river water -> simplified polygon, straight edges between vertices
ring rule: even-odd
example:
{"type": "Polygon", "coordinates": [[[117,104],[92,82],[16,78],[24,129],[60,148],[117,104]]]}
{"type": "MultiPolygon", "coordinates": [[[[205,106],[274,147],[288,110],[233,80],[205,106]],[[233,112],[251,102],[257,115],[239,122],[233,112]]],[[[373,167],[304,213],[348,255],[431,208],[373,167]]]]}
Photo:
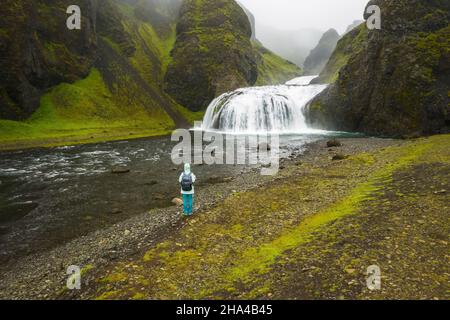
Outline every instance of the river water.
{"type": "MultiPolygon", "coordinates": [[[[173,198],[179,196],[178,177],[183,167],[174,165],[171,159],[171,153],[176,142],[171,142],[170,137],[153,138],[44,149],[38,149],[0,153],[0,265],[26,255],[46,250],[101,228],[109,226],[137,214],[146,212],[153,208],[169,207],[173,198]],[[124,174],[111,174],[111,168],[118,165],[128,167],[131,172],[124,174]]],[[[192,167],[198,178],[197,188],[201,188],[225,178],[241,174],[243,170],[249,170],[251,165],[204,165],[192,167]]],[[[335,134],[329,132],[305,130],[305,133],[284,133],[280,139],[280,156],[285,157],[302,151],[306,143],[335,134]]],[[[261,89],[256,89],[257,95],[270,100],[268,96],[261,93],[261,89]]],[[[291,121],[278,122],[282,125],[291,126],[291,121]]],[[[299,90],[310,94],[310,90],[301,87],[299,90]]],[[[279,93],[274,87],[270,88],[278,97],[279,93]]],[[[237,107],[233,100],[229,110],[237,107]]],[[[254,96],[255,91],[250,90],[245,91],[254,96]]],[[[287,108],[295,108],[295,104],[290,103],[287,108]]],[[[304,86],[302,79],[296,81],[304,86]]],[[[255,111],[249,107],[248,112],[255,111]]],[[[287,90],[284,86],[279,90],[287,90]]],[[[297,115],[299,110],[293,110],[297,115]]]]}

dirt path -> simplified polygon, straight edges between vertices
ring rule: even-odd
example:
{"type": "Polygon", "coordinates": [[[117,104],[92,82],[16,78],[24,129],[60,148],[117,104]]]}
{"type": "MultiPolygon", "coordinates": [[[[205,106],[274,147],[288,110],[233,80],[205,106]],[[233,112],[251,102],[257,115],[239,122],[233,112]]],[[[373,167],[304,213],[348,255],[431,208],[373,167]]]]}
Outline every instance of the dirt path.
{"type": "Polygon", "coordinates": [[[181,298],[286,299],[413,298],[448,299],[449,269],[449,214],[450,136],[437,136],[427,139],[409,141],[370,139],[345,139],[342,148],[327,149],[322,141],[311,145],[304,156],[284,162],[278,176],[262,179],[258,172],[245,173],[235,180],[213,186],[197,194],[200,209],[194,217],[186,220],[177,215],[176,207],[146,214],[76,241],[45,255],[29,258],[19,263],[13,272],[2,275],[1,297],[80,299],[177,299],[181,298]],[[64,267],[77,261],[84,267],[82,291],[68,291],[64,289],[66,277],[64,267]],[[366,283],[366,269],[372,265],[380,266],[382,286],[380,291],[368,291],[366,283]],[[332,161],[331,156],[337,153],[349,155],[344,161],[332,161]]]}

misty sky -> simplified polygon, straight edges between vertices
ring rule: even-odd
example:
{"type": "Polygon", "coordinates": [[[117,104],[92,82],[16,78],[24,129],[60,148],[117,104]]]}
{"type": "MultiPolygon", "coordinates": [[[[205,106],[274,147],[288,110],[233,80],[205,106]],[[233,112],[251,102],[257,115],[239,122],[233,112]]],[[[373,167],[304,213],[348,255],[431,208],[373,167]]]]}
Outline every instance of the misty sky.
{"type": "Polygon", "coordinates": [[[263,24],[275,27],[279,29],[294,30],[304,28],[313,28],[325,31],[330,28],[334,28],[341,34],[346,31],[347,26],[351,24],[354,20],[362,20],[363,12],[368,0],[238,0],[244,5],[254,14],[258,24],[263,24]]]}

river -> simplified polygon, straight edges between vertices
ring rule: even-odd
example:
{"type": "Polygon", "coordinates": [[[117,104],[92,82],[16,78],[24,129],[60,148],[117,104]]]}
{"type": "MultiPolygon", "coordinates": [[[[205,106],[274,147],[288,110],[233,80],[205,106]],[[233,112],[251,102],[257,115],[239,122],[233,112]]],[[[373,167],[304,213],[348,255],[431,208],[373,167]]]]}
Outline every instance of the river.
{"type": "MultiPolygon", "coordinates": [[[[182,169],[171,162],[171,153],[176,142],[171,142],[170,137],[162,137],[53,148],[0,153],[0,264],[8,263],[25,255],[46,250],[101,228],[109,226],[137,214],[147,212],[151,209],[171,206],[171,200],[179,194],[178,177],[182,169]],[[111,169],[116,165],[126,166],[131,170],[128,174],[111,174],[111,169]]],[[[200,165],[193,168],[198,178],[197,188],[205,187],[209,184],[221,182],[223,178],[235,176],[252,167],[248,165],[200,165]]],[[[280,157],[287,157],[291,154],[302,152],[306,143],[336,134],[322,131],[306,130],[302,133],[283,133],[280,142],[280,157]]],[[[291,122],[282,120],[281,125],[291,126],[291,122]]],[[[234,101],[229,108],[227,112],[236,107],[234,101]]],[[[289,104],[288,108],[295,108],[296,104],[289,104]]],[[[250,108],[247,112],[255,112],[250,108]]],[[[256,89],[260,95],[261,89],[256,89]]],[[[227,122],[225,126],[233,125],[227,122]]]]}

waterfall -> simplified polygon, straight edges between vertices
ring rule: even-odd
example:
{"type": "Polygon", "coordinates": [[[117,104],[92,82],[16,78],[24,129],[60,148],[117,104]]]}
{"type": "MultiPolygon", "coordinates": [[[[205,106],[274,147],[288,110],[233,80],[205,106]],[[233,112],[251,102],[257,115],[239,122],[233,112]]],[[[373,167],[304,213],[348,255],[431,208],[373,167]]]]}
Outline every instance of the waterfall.
{"type": "Polygon", "coordinates": [[[297,78],[288,82],[284,85],[243,88],[222,95],[215,99],[209,106],[205,115],[202,127],[206,132],[211,130],[228,133],[248,134],[267,133],[304,133],[314,131],[307,127],[303,111],[309,101],[326,88],[326,85],[309,85],[310,81],[315,77],[308,77],[297,78]]]}

